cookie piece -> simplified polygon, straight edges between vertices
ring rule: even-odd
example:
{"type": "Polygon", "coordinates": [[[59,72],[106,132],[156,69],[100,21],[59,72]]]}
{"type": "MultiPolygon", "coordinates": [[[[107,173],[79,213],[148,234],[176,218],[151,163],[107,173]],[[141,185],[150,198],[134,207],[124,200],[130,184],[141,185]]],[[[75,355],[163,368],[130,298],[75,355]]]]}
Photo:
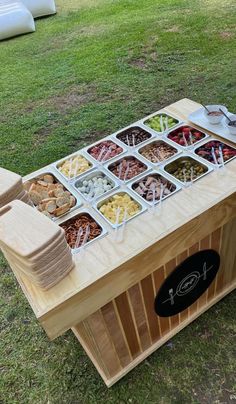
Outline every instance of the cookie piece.
{"type": "Polygon", "coordinates": [[[56,211],[57,205],[56,207],[56,202],[51,200],[52,201],[47,202],[45,210],[50,213],[54,213],[55,209],[56,211]]]}
{"type": "Polygon", "coordinates": [[[70,198],[70,208],[74,207],[76,203],[76,201],[75,197],[71,195],[70,198]]]}
{"type": "Polygon", "coordinates": [[[53,176],[49,174],[47,174],[43,176],[43,181],[44,181],[49,184],[53,184],[54,180],[53,176]]]}
{"type": "Polygon", "coordinates": [[[70,206],[68,202],[67,204],[65,204],[61,206],[56,208],[56,209],[53,213],[56,217],[60,216],[69,211],[70,210],[70,206]]]}
{"type": "Polygon", "coordinates": [[[56,199],[56,203],[58,207],[60,207],[66,204],[70,203],[70,196],[66,195],[68,194],[63,193],[61,196],[56,199]]]}
{"type": "Polygon", "coordinates": [[[42,200],[42,196],[36,191],[32,190],[33,191],[29,191],[29,195],[31,199],[34,204],[34,205],[38,205],[41,201],[42,200]]]}

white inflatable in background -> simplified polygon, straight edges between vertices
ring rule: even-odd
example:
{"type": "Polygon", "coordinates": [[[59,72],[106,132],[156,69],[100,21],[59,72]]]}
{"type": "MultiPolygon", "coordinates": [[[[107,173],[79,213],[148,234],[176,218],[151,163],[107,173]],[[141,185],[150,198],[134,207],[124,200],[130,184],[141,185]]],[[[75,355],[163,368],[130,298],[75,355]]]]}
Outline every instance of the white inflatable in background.
{"type": "Polygon", "coordinates": [[[12,1],[6,0],[0,0],[0,40],[6,39],[14,36],[35,31],[35,27],[34,20],[30,12],[25,6],[22,2],[18,1],[10,0],[12,1]]]}
{"type": "Polygon", "coordinates": [[[56,13],[56,9],[54,0],[21,0],[28,9],[32,14],[34,18],[35,18],[52,14],[56,13]]]}

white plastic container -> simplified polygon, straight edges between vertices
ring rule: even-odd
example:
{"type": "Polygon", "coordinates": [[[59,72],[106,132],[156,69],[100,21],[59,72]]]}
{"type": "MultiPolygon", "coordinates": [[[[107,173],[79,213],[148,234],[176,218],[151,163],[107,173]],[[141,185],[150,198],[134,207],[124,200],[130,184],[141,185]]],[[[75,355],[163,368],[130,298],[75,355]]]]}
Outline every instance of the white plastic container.
{"type": "Polygon", "coordinates": [[[56,8],[54,0],[21,0],[28,9],[32,14],[34,18],[54,14],[56,13],[56,8]]]}
{"type": "MultiPolygon", "coordinates": [[[[224,116],[223,114],[219,115],[209,115],[205,108],[204,110],[204,114],[209,123],[214,124],[218,124],[223,120],[224,116]]],[[[222,105],[208,105],[207,108],[210,112],[220,112],[220,108],[226,115],[228,111],[226,107],[222,105]]]]}
{"type": "Polygon", "coordinates": [[[15,36],[35,31],[35,26],[33,17],[29,10],[25,6],[22,2],[18,1],[0,0],[0,40],[6,39],[15,36]]]}
{"type": "MultiPolygon", "coordinates": [[[[231,126],[230,127],[229,122],[227,119],[227,124],[226,124],[229,131],[231,135],[236,135],[236,126],[231,126]]],[[[236,119],[236,114],[228,114],[229,118],[233,121],[235,121],[236,119]]]]}

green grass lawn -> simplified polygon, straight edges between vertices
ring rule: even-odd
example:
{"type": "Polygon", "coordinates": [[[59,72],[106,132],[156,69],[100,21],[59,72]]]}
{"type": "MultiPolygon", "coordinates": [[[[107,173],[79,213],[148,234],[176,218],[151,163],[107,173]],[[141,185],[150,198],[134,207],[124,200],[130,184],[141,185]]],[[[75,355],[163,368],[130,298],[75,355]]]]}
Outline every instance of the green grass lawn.
{"type": "MultiPolygon", "coordinates": [[[[57,0],[58,15],[38,20],[36,24],[36,33],[2,42],[0,48],[0,165],[24,175],[64,156],[166,105],[185,97],[204,103],[222,103],[235,112],[236,107],[235,78],[236,65],[235,26],[236,5],[234,0],[57,0]]],[[[50,343],[37,321],[5,261],[0,258],[0,403],[68,404],[119,403],[145,404],[194,403],[219,404],[236,402],[235,325],[236,295],[232,293],[180,333],[109,390],[105,386],[91,363],[71,332],[50,343]]]]}

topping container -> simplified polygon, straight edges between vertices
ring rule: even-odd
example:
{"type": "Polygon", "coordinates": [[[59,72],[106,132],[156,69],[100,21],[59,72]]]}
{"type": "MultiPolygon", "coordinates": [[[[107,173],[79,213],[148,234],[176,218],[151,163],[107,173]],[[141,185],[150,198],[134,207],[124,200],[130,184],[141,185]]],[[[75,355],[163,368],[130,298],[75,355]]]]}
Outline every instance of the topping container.
{"type": "Polygon", "coordinates": [[[149,132],[141,127],[141,126],[136,125],[138,126],[133,126],[129,127],[126,129],[121,131],[115,135],[116,139],[122,143],[122,144],[132,148],[139,146],[143,143],[151,139],[154,135],[149,132]]]}
{"type": "Polygon", "coordinates": [[[107,234],[107,231],[98,219],[94,217],[90,210],[82,208],[78,212],[78,210],[65,219],[61,219],[58,223],[60,227],[64,228],[66,240],[70,248],[71,248],[72,254],[78,253],[81,249],[86,230],[87,225],[90,221],[90,232],[88,237],[88,241],[84,245],[86,248],[95,241],[103,237],[107,234]],[[74,245],[80,228],[81,226],[83,229],[83,233],[81,234],[79,246],[77,249],[74,245]]]}
{"type": "Polygon", "coordinates": [[[163,169],[173,178],[178,181],[184,186],[191,183],[190,177],[191,179],[191,166],[195,167],[194,168],[194,173],[192,182],[198,180],[213,170],[211,166],[201,162],[201,160],[196,157],[191,156],[187,154],[185,154],[174,159],[170,162],[164,165],[163,169]],[[184,180],[184,168],[186,173],[186,183],[184,180]]]}
{"type": "Polygon", "coordinates": [[[97,164],[103,164],[126,152],[126,147],[122,146],[117,142],[110,136],[97,142],[92,145],[91,145],[85,149],[87,155],[97,164]]]}
{"type": "Polygon", "coordinates": [[[70,181],[78,177],[79,176],[91,171],[95,166],[95,165],[92,161],[86,154],[81,151],[77,151],[77,152],[70,155],[65,158],[62,159],[53,164],[53,165],[57,171],[66,181],[70,181]],[[70,161],[72,158],[72,166],[70,170],[70,161]],[[65,171],[65,172],[60,171],[62,170],[65,171]]]}
{"type": "Polygon", "coordinates": [[[162,164],[175,156],[180,154],[182,151],[172,144],[172,143],[165,139],[165,140],[160,139],[156,139],[147,143],[143,146],[141,146],[138,150],[138,154],[147,162],[155,167],[162,164]]]}
{"type": "Polygon", "coordinates": [[[73,186],[78,193],[85,199],[88,201],[95,200],[103,196],[103,197],[113,191],[117,188],[119,187],[118,183],[112,178],[108,175],[108,173],[101,170],[94,170],[94,171],[90,173],[80,177],[80,179],[77,179],[73,184],[73,186]],[[106,190],[101,194],[97,193],[95,196],[90,198],[86,193],[79,189],[81,187],[85,187],[86,185],[82,183],[86,180],[89,184],[89,181],[93,181],[94,177],[98,177],[102,179],[107,179],[108,181],[108,185],[110,185],[112,189],[108,189],[106,190]]]}
{"type": "MultiPolygon", "coordinates": [[[[135,203],[137,207],[138,211],[131,216],[126,219],[126,223],[127,222],[134,218],[138,216],[142,213],[147,210],[146,206],[133,195],[131,191],[127,190],[128,191],[123,191],[115,192],[108,197],[104,199],[99,200],[94,207],[96,210],[103,218],[107,223],[115,229],[123,224],[123,222],[116,224],[115,221],[116,211],[119,206],[119,201],[117,204],[116,202],[116,198],[120,196],[123,197],[128,196],[131,202],[135,202],[135,203]],[[106,205],[109,203],[114,203],[114,208],[110,208],[110,212],[114,218],[114,222],[113,222],[106,217],[100,210],[102,206],[106,205]]],[[[121,212],[121,217],[123,217],[125,208],[124,207],[128,207],[128,206],[130,202],[128,201],[127,203],[123,205],[121,212]]]]}
{"type": "Polygon", "coordinates": [[[57,174],[52,170],[41,170],[39,174],[36,176],[33,174],[27,177],[27,181],[24,182],[24,188],[29,192],[29,196],[34,206],[40,211],[44,211],[46,216],[50,217],[53,220],[58,220],[59,217],[68,213],[82,205],[81,201],[76,195],[74,190],[69,183],[67,183],[63,180],[58,178],[57,174]],[[52,181],[47,183],[46,184],[45,180],[52,181]],[[69,199],[69,192],[72,195],[69,199]],[[56,188],[53,184],[58,185],[56,188]],[[68,204],[72,206],[69,208],[68,204]],[[74,204],[73,206],[72,201],[74,204]]]}
{"type": "MultiPolygon", "coordinates": [[[[155,183],[156,180],[161,182],[164,186],[164,190],[163,194],[162,199],[163,200],[173,195],[181,189],[181,187],[176,180],[175,183],[171,178],[171,180],[166,176],[162,173],[153,171],[148,174],[132,182],[128,186],[132,191],[150,205],[153,205],[153,193],[152,189],[151,178],[153,178],[155,183]],[[169,193],[165,192],[165,184],[167,189],[170,191],[169,193]]],[[[158,185],[154,188],[155,194],[155,204],[160,203],[160,193],[161,189],[158,185]]]]}
{"type": "Polygon", "coordinates": [[[209,137],[209,135],[194,127],[186,124],[182,125],[181,125],[176,128],[172,130],[167,134],[167,138],[173,142],[181,148],[186,149],[184,150],[191,148],[202,141],[208,137],[209,137]]]}
{"type": "Polygon", "coordinates": [[[150,131],[150,129],[156,133],[162,135],[169,131],[171,129],[175,127],[180,124],[181,121],[177,118],[170,114],[168,113],[162,112],[160,113],[154,113],[150,115],[141,121],[143,123],[144,127],[147,127],[150,131]]]}
{"type": "Polygon", "coordinates": [[[104,166],[111,173],[111,175],[115,177],[117,181],[122,181],[120,182],[126,183],[135,178],[139,176],[150,169],[150,167],[145,163],[133,154],[134,155],[126,155],[118,160],[114,160],[110,163],[104,166]]]}
{"type": "Polygon", "coordinates": [[[216,166],[215,162],[214,161],[214,152],[215,154],[216,160],[217,160],[219,164],[223,164],[221,162],[219,150],[219,146],[221,146],[225,164],[229,162],[235,158],[236,156],[236,148],[224,142],[217,139],[211,138],[211,139],[204,143],[203,143],[199,146],[195,147],[193,151],[195,155],[199,157],[216,166]]]}

